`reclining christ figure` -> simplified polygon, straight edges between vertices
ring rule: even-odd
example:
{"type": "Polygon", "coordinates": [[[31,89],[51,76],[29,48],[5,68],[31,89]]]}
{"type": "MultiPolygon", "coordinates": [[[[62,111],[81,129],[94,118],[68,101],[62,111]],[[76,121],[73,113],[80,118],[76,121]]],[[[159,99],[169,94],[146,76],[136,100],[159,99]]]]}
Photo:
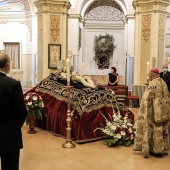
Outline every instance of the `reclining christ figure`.
{"type": "MultiPolygon", "coordinates": [[[[89,76],[81,76],[78,72],[74,71],[71,74],[71,81],[74,83],[82,83],[84,86],[92,88],[96,88],[96,90],[99,86],[100,88],[100,84],[95,85],[92,80],[89,76]]],[[[67,69],[66,64],[64,60],[63,60],[59,62],[59,66],[57,67],[58,71],[57,74],[56,72],[58,78],[63,80],[67,80],[67,69]]]]}
{"type": "Polygon", "coordinates": [[[79,82],[81,82],[83,85],[88,87],[95,88],[97,87],[93,82],[89,76],[81,76],[78,72],[74,71],[74,73],[73,71],[71,75],[71,79],[74,83],[79,82]]]}

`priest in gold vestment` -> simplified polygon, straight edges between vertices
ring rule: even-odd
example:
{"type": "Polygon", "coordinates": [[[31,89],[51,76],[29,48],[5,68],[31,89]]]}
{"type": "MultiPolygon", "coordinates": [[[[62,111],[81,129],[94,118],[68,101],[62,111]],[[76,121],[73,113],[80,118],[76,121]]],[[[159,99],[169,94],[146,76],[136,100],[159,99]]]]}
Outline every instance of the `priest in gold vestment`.
{"type": "Polygon", "coordinates": [[[159,76],[159,70],[156,68],[152,68],[149,73],[149,79],[150,81],[147,88],[144,93],[141,100],[141,103],[138,115],[136,122],[136,132],[134,144],[134,150],[137,151],[143,151],[144,157],[148,158],[149,154],[154,156],[157,157],[161,157],[166,154],[166,152],[169,148],[169,115],[170,109],[169,96],[169,92],[166,83],[159,76]]]}

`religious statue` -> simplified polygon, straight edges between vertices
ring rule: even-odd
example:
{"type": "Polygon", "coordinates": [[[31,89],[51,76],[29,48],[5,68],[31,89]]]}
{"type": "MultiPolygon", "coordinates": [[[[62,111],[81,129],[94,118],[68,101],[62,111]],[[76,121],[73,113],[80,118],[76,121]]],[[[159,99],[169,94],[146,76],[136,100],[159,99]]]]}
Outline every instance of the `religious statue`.
{"type": "MultiPolygon", "coordinates": [[[[55,74],[57,78],[58,78],[62,80],[67,80],[67,71],[66,60],[59,60],[61,61],[57,62],[57,70],[55,74]]],[[[71,64],[70,67],[71,69],[71,64]]],[[[70,71],[71,73],[71,70],[70,71]]]]}
{"type": "Polygon", "coordinates": [[[106,53],[106,48],[102,48],[101,51],[101,53],[98,57],[98,63],[97,64],[99,69],[108,69],[109,67],[109,57],[106,53]]]}
{"type": "Polygon", "coordinates": [[[85,86],[93,88],[97,88],[97,87],[93,82],[89,76],[81,76],[78,72],[74,71],[75,72],[72,72],[71,76],[71,80],[76,83],[76,82],[80,82],[85,86]]]}

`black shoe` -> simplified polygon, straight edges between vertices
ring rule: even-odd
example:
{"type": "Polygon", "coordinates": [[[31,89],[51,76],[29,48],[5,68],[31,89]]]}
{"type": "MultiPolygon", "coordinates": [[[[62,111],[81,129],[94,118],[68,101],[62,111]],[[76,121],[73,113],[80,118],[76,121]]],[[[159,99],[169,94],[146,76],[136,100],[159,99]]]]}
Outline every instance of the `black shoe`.
{"type": "Polygon", "coordinates": [[[163,154],[159,153],[155,154],[157,153],[150,152],[150,155],[157,158],[162,158],[163,156],[163,154]]]}

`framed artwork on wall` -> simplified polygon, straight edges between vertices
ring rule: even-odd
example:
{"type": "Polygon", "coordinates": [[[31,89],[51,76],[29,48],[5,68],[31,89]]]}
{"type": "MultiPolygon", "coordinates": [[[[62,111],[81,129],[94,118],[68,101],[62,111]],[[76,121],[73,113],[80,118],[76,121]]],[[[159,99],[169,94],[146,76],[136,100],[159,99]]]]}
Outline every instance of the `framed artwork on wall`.
{"type": "Polygon", "coordinates": [[[48,68],[51,69],[57,69],[57,64],[61,59],[61,44],[48,44],[48,68]]]}
{"type": "Polygon", "coordinates": [[[166,39],[165,46],[166,48],[170,48],[170,33],[169,33],[167,34],[166,35],[166,39]]]}

